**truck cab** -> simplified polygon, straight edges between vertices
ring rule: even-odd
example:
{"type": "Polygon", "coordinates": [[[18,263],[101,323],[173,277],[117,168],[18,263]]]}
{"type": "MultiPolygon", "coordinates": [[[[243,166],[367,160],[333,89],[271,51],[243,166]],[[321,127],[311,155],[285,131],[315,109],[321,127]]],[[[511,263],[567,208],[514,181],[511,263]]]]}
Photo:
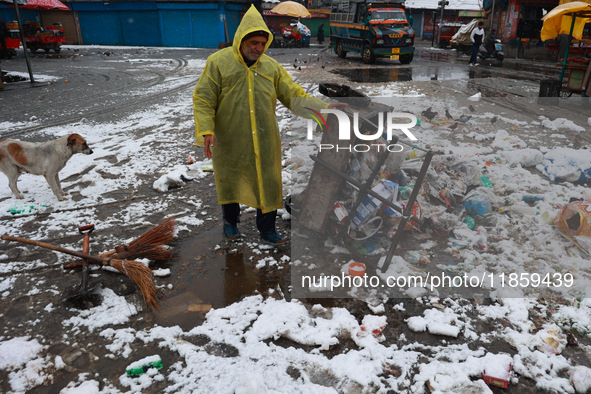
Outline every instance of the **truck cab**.
{"type": "Polygon", "coordinates": [[[381,57],[398,60],[403,64],[408,64],[412,61],[414,54],[414,33],[407,19],[403,1],[363,1],[333,0],[330,22],[330,43],[339,57],[344,58],[348,52],[356,52],[360,53],[365,63],[373,63],[377,57],[381,57]]]}

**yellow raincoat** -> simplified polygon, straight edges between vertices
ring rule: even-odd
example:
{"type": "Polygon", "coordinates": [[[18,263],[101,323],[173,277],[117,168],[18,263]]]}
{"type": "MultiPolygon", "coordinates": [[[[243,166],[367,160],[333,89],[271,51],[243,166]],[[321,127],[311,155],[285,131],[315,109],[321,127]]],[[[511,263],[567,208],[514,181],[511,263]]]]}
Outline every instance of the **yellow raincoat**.
{"type": "MultiPolygon", "coordinates": [[[[263,53],[253,65],[247,66],[240,52],[240,45],[244,36],[252,32],[262,30],[270,33],[265,52],[270,45],[273,37],[259,12],[252,6],[244,16],[235,34],[232,47],[223,49],[209,56],[205,68],[193,93],[193,101],[197,143],[203,146],[203,135],[212,134],[216,137],[212,149],[214,173],[219,204],[240,203],[260,209],[266,213],[282,207],[281,140],[275,114],[278,100],[288,108],[292,109],[292,97],[309,97],[300,86],[295,83],[279,63],[263,53]]],[[[324,108],[326,103],[318,99],[309,98],[306,105],[311,107],[324,108]]]]}

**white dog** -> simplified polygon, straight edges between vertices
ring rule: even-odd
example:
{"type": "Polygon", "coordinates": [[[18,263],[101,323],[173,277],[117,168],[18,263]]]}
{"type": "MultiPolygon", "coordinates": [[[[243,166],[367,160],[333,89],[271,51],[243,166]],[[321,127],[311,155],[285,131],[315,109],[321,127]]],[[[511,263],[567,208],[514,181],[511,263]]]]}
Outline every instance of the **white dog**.
{"type": "Polygon", "coordinates": [[[36,175],[44,175],[53,192],[60,201],[65,200],[66,193],[61,189],[59,174],[73,154],[79,153],[92,154],[93,152],[88,146],[84,138],[77,134],[71,134],[51,141],[37,143],[6,139],[0,140],[0,170],[8,177],[10,189],[19,200],[23,198],[17,187],[17,180],[21,173],[30,173],[36,175]]]}

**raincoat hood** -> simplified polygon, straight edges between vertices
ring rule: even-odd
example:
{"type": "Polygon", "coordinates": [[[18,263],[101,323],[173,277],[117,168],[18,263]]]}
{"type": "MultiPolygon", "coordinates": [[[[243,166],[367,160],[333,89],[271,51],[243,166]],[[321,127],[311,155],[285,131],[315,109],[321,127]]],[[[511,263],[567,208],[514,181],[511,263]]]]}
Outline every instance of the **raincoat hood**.
{"type": "Polygon", "coordinates": [[[232,48],[235,55],[239,60],[243,60],[240,50],[240,46],[243,39],[247,34],[257,31],[264,31],[268,33],[268,40],[266,44],[265,49],[261,57],[262,57],[271,44],[273,39],[273,35],[268,28],[263,18],[254,5],[252,5],[244,15],[241,22],[238,27],[234,37],[232,48]]]}

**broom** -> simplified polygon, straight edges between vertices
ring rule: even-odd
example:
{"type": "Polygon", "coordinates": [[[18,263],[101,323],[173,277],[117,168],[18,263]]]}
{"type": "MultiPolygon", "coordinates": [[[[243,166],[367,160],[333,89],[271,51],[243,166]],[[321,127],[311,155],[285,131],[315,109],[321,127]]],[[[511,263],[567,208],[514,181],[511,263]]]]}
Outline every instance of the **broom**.
{"type": "MultiPolygon", "coordinates": [[[[128,260],[144,258],[151,260],[158,261],[158,260],[162,261],[171,259],[173,257],[173,253],[163,245],[144,245],[131,250],[108,255],[106,254],[99,254],[98,257],[102,257],[123,260],[128,260]]],[[[73,269],[84,265],[82,261],[75,261],[70,263],[63,265],[63,269],[73,269]]]]}
{"type": "Polygon", "coordinates": [[[123,274],[128,277],[137,285],[141,292],[144,300],[147,306],[152,309],[159,309],[157,304],[156,295],[156,289],[152,277],[152,271],[142,263],[135,261],[129,261],[104,257],[89,255],[42,242],[13,236],[4,235],[0,237],[3,240],[20,242],[42,247],[83,258],[90,262],[94,262],[113,267],[123,274]]]}
{"type": "MultiPolygon", "coordinates": [[[[176,221],[174,217],[170,217],[157,226],[153,228],[136,239],[125,245],[119,245],[112,250],[98,255],[100,257],[109,257],[122,260],[145,258],[156,261],[161,260],[168,260],[173,257],[173,253],[164,246],[173,240],[176,232],[176,221]]],[[[82,265],[82,262],[73,262],[64,266],[65,269],[71,269],[82,265]]]]}

